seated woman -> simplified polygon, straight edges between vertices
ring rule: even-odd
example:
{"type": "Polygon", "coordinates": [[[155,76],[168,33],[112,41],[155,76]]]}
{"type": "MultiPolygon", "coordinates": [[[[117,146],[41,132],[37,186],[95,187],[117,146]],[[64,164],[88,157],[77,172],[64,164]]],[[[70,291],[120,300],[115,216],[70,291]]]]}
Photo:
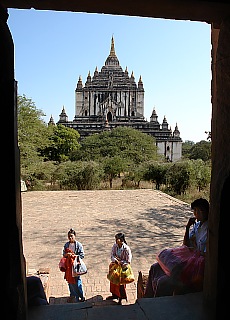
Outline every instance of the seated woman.
{"type": "Polygon", "coordinates": [[[206,250],[207,235],[208,229],[208,224],[209,202],[205,199],[201,198],[191,202],[191,208],[194,214],[194,217],[190,218],[187,223],[183,241],[183,246],[177,248],[167,249],[163,250],[157,257],[158,262],[154,263],[150,268],[145,290],[144,295],[145,298],[164,296],[183,293],[202,291],[204,267],[204,258],[206,250]],[[193,271],[196,276],[193,277],[193,271]]]}
{"type": "Polygon", "coordinates": [[[28,276],[26,277],[27,291],[27,297],[28,307],[35,306],[43,305],[47,305],[49,304],[41,281],[39,277],[35,276],[28,276]]]}

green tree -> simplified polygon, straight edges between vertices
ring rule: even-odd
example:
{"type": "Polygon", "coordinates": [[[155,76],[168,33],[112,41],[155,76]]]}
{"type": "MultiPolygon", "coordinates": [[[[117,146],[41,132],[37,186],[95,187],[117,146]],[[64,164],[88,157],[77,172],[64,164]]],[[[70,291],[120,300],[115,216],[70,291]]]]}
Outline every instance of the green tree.
{"type": "Polygon", "coordinates": [[[28,182],[29,182],[29,190],[42,190],[46,189],[46,186],[53,186],[55,182],[54,177],[54,172],[56,171],[57,165],[55,162],[48,161],[44,162],[45,161],[40,161],[31,164],[27,167],[26,168],[22,167],[21,170],[21,175],[22,179],[28,182]]]}
{"type": "Polygon", "coordinates": [[[182,143],[182,154],[183,158],[189,158],[191,150],[191,148],[196,144],[193,141],[187,140],[186,141],[182,143]]]}
{"type": "Polygon", "coordinates": [[[104,172],[104,179],[105,181],[109,181],[110,188],[112,188],[112,185],[113,179],[120,175],[121,172],[126,171],[126,170],[128,167],[128,163],[125,161],[119,156],[116,156],[112,157],[107,157],[104,159],[102,164],[104,172]]]}
{"type": "Polygon", "coordinates": [[[211,159],[211,142],[203,140],[201,140],[201,141],[192,146],[192,147],[190,150],[189,159],[195,159],[193,160],[202,159],[203,161],[207,161],[211,159]]]}
{"type": "Polygon", "coordinates": [[[184,194],[189,187],[191,186],[192,182],[191,176],[192,169],[192,165],[190,160],[186,160],[188,161],[180,161],[172,164],[169,168],[167,172],[167,179],[168,183],[170,186],[172,191],[176,193],[178,195],[184,194]]]}
{"type": "Polygon", "coordinates": [[[66,127],[60,124],[56,125],[50,125],[49,128],[49,145],[43,149],[41,149],[41,153],[45,158],[46,160],[53,161],[61,162],[64,161],[68,161],[71,157],[72,153],[77,151],[80,147],[80,145],[78,141],[80,137],[80,134],[75,129],[69,128],[66,127]]]}
{"type": "Polygon", "coordinates": [[[160,191],[160,187],[162,184],[166,184],[168,168],[171,167],[171,163],[159,163],[155,161],[151,162],[148,162],[147,167],[147,169],[144,176],[145,180],[150,181],[151,181],[156,184],[156,189],[160,191]]]}
{"type": "Polygon", "coordinates": [[[47,146],[49,142],[48,139],[48,132],[46,123],[41,119],[45,114],[40,110],[36,108],[35,103],[24,95],[20,96],[20,94],[17,98],[18,129],[18,141],[20,153],[20,160],[22,168],[26,168],[32,164],[34,164],[43,160],[39,151],[39,149],[47,146]]]}
{"type": "Polygon", "coordinates": [[[139,131],[135,129],[126,127],[118,127],[108,131],[104,131],[99,134],[95,134],[85,138],[82,142],[79,152],[75,153],[73,159],[78,160],[95,160],[100,161],[105,157],[111,157],[118,156],[136,164],[144,162],[148,160],[157,158],[157,149],[155,141],[155,138],[139,131]]]}
{"type": "Polygon", "coordinates": [[[205,162],[201,159],[196,159],[198,160],[193,160],[194,174],[194,183],[197,188],[198,188],[199,192],[202,190],[204,190],[209,184],[210,186],[211,178],[211,165],[207,162],[205,162]]]}
{"type": "Polygon", "coordinates": [[[128,167],[128,172],[125,172],[122,181],[122,187],[126,187],[131,184],[132,182],[134,186],[139,188],[142,180],[145,180],[146,175],[146,171],[148,170],[147,162],[144,162],[136,165],[134,164],[129,164],[128,167]]]}
{"type": "Polygon", "coordinates": [[[93,161],[79,161],[75,162],[67,161],[68,162],[63,162],[59,164],[55,174],[56,179],[58,180],[62,189],[90,190],[95,189],[98,187],[102,179],[103,173],[101,166],[97,163],[93,161]]]}

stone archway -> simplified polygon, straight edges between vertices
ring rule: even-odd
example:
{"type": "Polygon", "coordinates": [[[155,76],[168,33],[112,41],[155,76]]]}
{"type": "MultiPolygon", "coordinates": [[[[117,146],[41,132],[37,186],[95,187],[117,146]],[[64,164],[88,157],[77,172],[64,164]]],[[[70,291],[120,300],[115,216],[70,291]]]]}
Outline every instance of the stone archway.
{"type": "MultiPolygon", "coordinates": [[[[2,149],[7,156],[3,157],[3,168],[8,168],[7,176],[2,193],[2,202],[10,213],[7,217],[7,222],[13,232],[10,242],[11,251],[6,261],[12,261],[6,277],[7,281],[6,291],[12,307],[4,312],[16,319],[26,319],[26,307],[24,279],[25,275],[21,235],[21,213],[19,153],[17,145],[16,96],[16,87],[14,79],[14,51],[12,38],[7,23],[7,8],[31,9],[68,11],[125,15],[171,19],[200,21],[212,24],[213,41],[212,46],[212,107],[212,176],[210,200],[211,206],[209,229],[209,252],[207,258],[207,268],[205,278],[204,297],[209,306],[216,305],[217,283],[220,279],[217,275],[217,260],[225,262],[221,252],[218,256],[218,244],[222,245],[224,241],[220,234],[227,223],[228,214],[224,214],[223,203],[227,203],[227,197],[230,187],[229,182],[225,178],[229,176],[230,168],[230,146],[229,142],[230,132],[230,85],[229,78],[230,72],[229,53],[230,49],[229,40],[230,27],[229,23],[230,5],[228,1],[193,1],[181,0],[176,2],[172,0],[152,1],[144,0],[141,4],[133,1],[131,7],[129,2],[122,1],[110,2],[103,0],[96,4],[90,2],[66,1],[49,0],[45,1],[33,0],[1,0],[0,13],[0,93],[1,101],[4,101],[4,121],[6,125],[2,131],[2,136],[7,138],[2,140],[2,149]],[[220,29],[220,40],[216,35],[220,29]],[[218,57],[216,61],[216,51],[218,57]]],[[[217,302],[217,313],[223,310],[217,302]]]]}

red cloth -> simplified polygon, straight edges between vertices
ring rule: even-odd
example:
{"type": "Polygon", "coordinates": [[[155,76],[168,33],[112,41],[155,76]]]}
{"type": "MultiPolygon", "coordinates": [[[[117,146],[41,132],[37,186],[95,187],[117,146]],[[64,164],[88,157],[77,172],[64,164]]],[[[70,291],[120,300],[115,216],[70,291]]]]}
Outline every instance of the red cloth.
{"type": "Polygon", "coordinates": [[[204,272],[205,264],[205,259],[199,252],[195,251],[193,255],[189,258],[184,267],[181,274],[181,279],[183,283],[191,287],[195,290],[197,291],[201,291],[203,287],[204,272]]]}
{"type": "Polygon", "coordinates": [[[65,272],[66,270],[66,259],[67,258],[63,257],[60,259],[59,266],[60,271],[65,272]]]}
{"type": "Polygon", "coordinates": [[[205,262],[205,258],[200,253],[200,252],[192,248],[188,247],[184,245],[183,246],[167,249],[162,250],[157,256],[157,260],[163,271],[169,276],[173,275],[177,275],[184,285],[189,286],[195,290],[199,291],[202,290],[204,274],[205,262]]]}
{"type": "Polygon", "coordinates": [[[176,269],[181,268],[182,264],[184,264],[192,255],[193,257],[194,249],[188,247],[184,245],[181,246],[172,248],[165,249],[160,252],[157,256],[156,259],[165,273],[169,276],[173,273],[176,269]]]}
{"type": "Polygon", "coordinates": [[[110,292],[114,295],[115,295],[120,298],[123,299],[127,299],[126,289],[126,285],[117,285],[110,282],[110,292]]]}
{"type": "Polygon", "coordinates": [[[69,252],[73,254],[67,256],[66,263],[66,269],[64,277],[68,283],[72,284],[76,283],[76,281],[75,277],[72,276],[72,269],[76,255],[74,253],[71,249],[67,248],[65,252],[67,253],[69,252]]]}

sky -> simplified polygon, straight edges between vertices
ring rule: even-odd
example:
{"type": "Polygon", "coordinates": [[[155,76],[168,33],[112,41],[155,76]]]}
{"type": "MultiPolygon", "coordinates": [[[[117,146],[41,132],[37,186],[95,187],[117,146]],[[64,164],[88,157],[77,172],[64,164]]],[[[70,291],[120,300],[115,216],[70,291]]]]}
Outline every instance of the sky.
{"type": "Polygon", "coordinates": [[[123,71],[127,67],[129,75],[133,72],[137,83],[141,75],[145,92],[144,101],[144,117],[149,121],[154,107],[161,125],[165,116],[170,127],[174,130],[177,124],[183,142],[188,141],[198,142],[202,140],[207,140],[208,135],[204,132],[211,131],[211,25],[204,22],[183,21],[114,15],[33,10],[9,9],[8,25],[13,38],[15,55],[15,79],[18,83],[18,94],[25,96],[33,101],[37,109],[41,110],[46,115],[42,118],[47,124],[51,115],[56,123],[64,105],[69,121],[73,121],[75,114],[75,89],[80,75],[84,85],[89,71],[92,76],[96,68],[100,71],[110,53],[111,39],[113,35],[115,46],[115,51],[123,71]]]}

